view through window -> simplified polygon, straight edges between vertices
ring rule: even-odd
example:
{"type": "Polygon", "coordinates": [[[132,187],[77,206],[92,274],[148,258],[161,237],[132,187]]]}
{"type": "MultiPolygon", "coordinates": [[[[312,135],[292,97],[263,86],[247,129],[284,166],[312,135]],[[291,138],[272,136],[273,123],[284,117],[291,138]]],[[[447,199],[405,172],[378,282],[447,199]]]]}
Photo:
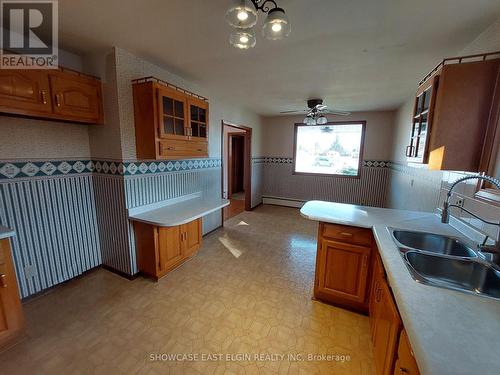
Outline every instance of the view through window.
{"type": "Polygon", "coordinates": [[[296,124],[295,139],[295,148],[294,171],[295,173],[355,176],[359,176],[359,172],[362,143],[365,125],[363,121],[355,123],[329,123],[325,125],[317,125],[309,126],[300,124],[296,124]]]}

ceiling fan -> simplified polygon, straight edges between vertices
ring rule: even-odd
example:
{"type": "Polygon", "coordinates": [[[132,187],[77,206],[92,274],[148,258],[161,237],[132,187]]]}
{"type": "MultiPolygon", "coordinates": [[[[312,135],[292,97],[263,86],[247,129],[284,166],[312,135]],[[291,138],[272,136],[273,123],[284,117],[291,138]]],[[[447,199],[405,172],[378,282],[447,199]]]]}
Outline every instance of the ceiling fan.
{"type": "Polygon", "coordinates": [[[330,111],[327,106],[323,104],[323,99],[308,99],[307,102],[308,109],[300,110],[295,110],[285,111],[279,112],[283,114],[294,113],[306,113],[306,116],[304,120],[304,124],[309,125],[325,125],[328,121],[326,114],[331,114],[343,116],[347,116],[351,114],[350,112],[332,109],[330,111]]]}

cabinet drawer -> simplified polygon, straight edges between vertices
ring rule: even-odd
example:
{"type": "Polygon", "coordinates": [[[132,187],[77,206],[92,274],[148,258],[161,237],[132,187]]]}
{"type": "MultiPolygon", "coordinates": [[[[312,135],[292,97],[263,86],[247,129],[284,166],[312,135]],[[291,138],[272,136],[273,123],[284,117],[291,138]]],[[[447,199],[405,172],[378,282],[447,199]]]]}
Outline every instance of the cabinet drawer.
{"type": "Polygon", "coordinates": [[[166,141],[159,141],[159,152],[160,156],[165,157],[201,157],[208,156],[208,144],[205,142],[197,142],[186,140],[168,140],[166,141]]]}
{"type": "Polygon", "coordinates": [[[371,246],[372,242],[372,232],[368,229],[342,225],[330,224],[325,223],[323,226],[322,236],[325,237],[343,241],[344,242],[358,244],[367,246],[371,246]]]}

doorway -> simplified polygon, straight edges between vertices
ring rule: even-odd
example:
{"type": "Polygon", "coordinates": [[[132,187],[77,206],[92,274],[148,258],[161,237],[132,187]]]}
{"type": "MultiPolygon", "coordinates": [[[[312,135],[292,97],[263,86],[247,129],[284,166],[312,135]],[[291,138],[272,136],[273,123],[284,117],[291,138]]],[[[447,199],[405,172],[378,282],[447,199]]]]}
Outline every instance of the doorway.
{"type": "Polygon", "coordinates": [[[237,215],[246,210],[251,210],[251,128],[239,125],[229,123],[222,121],[222,161],[223,165],[222,172],[222,196],[231,201],[230,205],[224,208],[223,215],[224,221],[237,215]]]}

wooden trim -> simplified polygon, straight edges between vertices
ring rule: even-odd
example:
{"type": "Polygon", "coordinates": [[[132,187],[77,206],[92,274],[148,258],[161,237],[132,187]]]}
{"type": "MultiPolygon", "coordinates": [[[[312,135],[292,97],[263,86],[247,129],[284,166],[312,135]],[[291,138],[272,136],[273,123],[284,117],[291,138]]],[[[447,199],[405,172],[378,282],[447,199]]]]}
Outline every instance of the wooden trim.
{"type": "Polygon", "coordinates": [[[175,85],[168,82],[160,79],[153,76],[149,76],[145,77],[131,80],[132,84],[136,84],[150,82],[154,82],[164,87],[166,87],[190,96],[196,98],[205,102],[209,102],[207,98],[175,85]]]}
{"type": "MultiPolygon", "coordinates": [[[[251,200],[251,173],[252,169],[251,162],[251,152],[252,128],[246,126],[234,124],[221,119],[221,168],[221,194],[223,197],[224,181],[224,126],[227,126],[243,130],[245,131],[244,135],[245,139],[244,154],[244,178],[245,200],[245,211],[252,211],[251,200]]],[[[223,215],[223,222],[224,220],[224,213],[223,215]]]]}
{"type": "Polygon", "coordinates": [[[300,123],[295,123],[294,126],[293,160],[292,173],[294,175],[313,176],[336,177],[344,178],[359,179],[361,175],[361,171],[363,160],[366,129],[366,120],[360,121],[341,121],[329,122],[323,125],[307,125],[300,123]],[[358,171],[357,175],[331,174],[300,172],[295,172],[296,164],[297,133],[299,127],[303,126],[308,127],[319,127],[331,125],[348,125],[350,124],[358,124],[362,125],[362,131],[361,136],[359,156],[358,165],[358,171]]]}

